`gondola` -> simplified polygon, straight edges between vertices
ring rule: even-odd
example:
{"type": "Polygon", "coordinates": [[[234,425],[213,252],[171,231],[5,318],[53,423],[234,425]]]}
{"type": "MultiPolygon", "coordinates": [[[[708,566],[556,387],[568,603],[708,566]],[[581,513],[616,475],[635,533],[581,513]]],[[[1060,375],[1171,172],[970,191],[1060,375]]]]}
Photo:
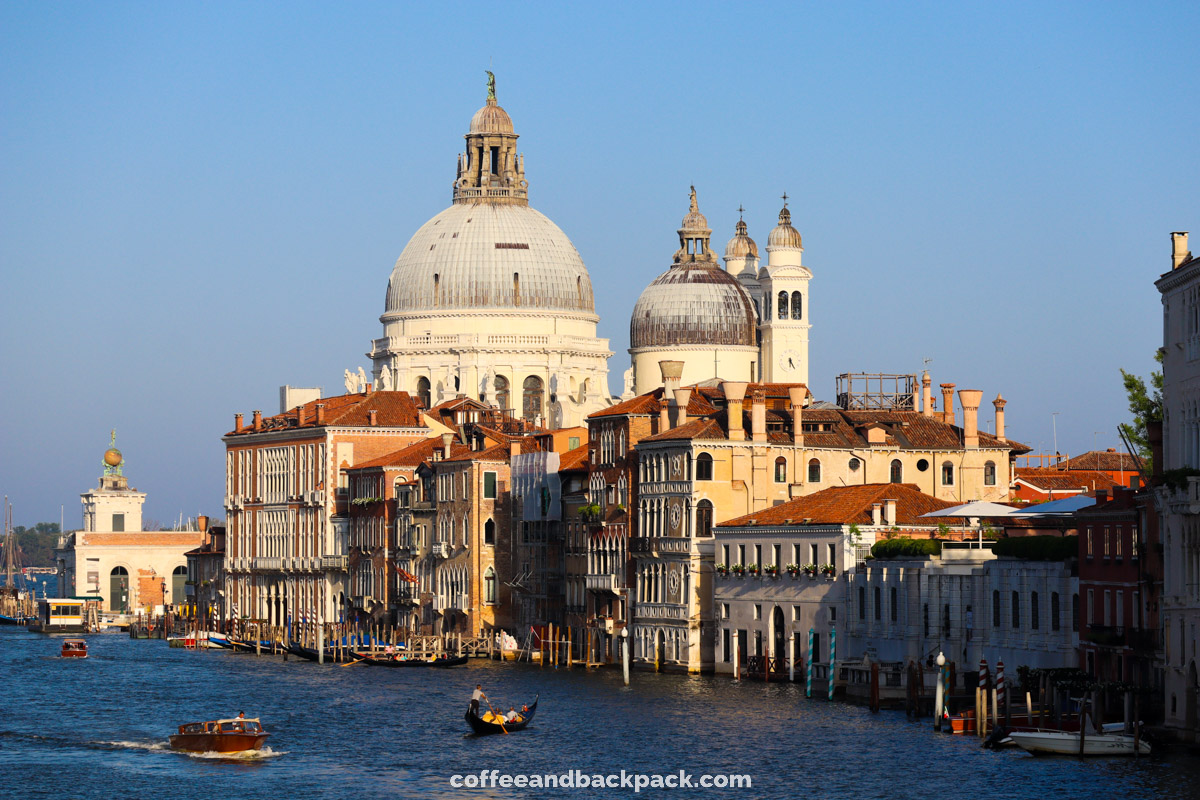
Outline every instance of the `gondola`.
{"type": "MultiPolygon", "coordinates": [[[[258,648],[255,641],[251,640],[241,640],[230,637],[228,640],[233,649],[240,652],[257,652],[258,648]]],[[[276,652],[276,646],[274,642],[264,640],[260,640],[261,651],[268,654],[276,652]]]]}
{"type": "Polygon", "coordinates": [[[524,710],[520,712],[522,720],[500,724],[485,721],[473,713],[469,706],[465,716],[466,720],[476,735],[502,734],[522,730],[529,725],[536,713],[539,695],[535,695],[535,700],[524,710]]]}
{"type": "MultiPolygon", "coordinates": [[[[319,662],[319,651],[315,648],[311,648],[292,643],[286,648],[290,653],[299,657],[315,662],[319,662]]],[[[347,661],[352,660],[350,652],[345,651],[326,646],[325,651],[325,656],[324,661],[327,663],[336,663],[340,661],[347,661]],[[343,652],[347,653],[345,658],[339,658],[338,654],[343,652]]]]}
{"type": "Polygon", "coordinates": [[[359,651],[353,653],[354,659],[372,666],[399,667],[437,667],[441,668],[465,665],[469,659],[465,655],[454,657],[438,658],[434,659],[414,658],[408,658],[402,653],[390,654],[382,654],[377,651],[359,651]]]}

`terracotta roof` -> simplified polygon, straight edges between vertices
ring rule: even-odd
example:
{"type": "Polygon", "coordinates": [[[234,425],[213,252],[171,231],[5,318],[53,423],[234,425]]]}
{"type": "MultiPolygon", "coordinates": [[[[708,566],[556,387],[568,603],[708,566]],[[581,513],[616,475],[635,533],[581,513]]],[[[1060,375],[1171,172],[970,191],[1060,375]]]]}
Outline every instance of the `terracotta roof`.
{"type": "MultiPolygon", "coordinates": [[[[369,411],[376,411],[376,425],[382,427],[427,428],[419,405],[407,392],[393,391],[377,391],[369,393],[344,395],[315,400],[281,414],[262,418],[262,432],[296,428],[314,429],[318,427],[316,421],[318,404],[323,404],[325,413],[325,427],[369,427],[369,411]],[[298,422],[303,411],[304,425],[298,422]]],[[[227,436],[254,434],[253,424],[246,424],[241,431],[228,431],[227,436]]]]}
{"type": "Polygon", "coordinates": [[[183,546],[194,547],[203,543],[204,533],[197,531],[157,531],[155,532],[77,532],[75,541],[77,546],[151,547],[162,546],[183,546]]]}
{"type": "Polygon", "coordinates": [[[1038,468],[1018,467],[1015,471],[1014,480],[1023,482],[1035,488],[1047,490],[1082,490],[1089,493],[1099,489],[1109,491],[1114,487],[1120,485],[1103,472],[1087,470],[1074,470],[1068,471],[1055,468],[1038,468]]]}
{"type": "MultiPolygon", "coordinates": [[[[587,419],[611,416],[634,415],[656,416],[661,412],[664,387],[659,387],[651,392],[638,396],[605,409],[592,413],[587,419]]],[[[703,393],[699,391],[697,387],[683,387],[693,389],[689,399],[688,408],[689,415],[701,416],[713,413],[716,409],[705,398],[703,393]]]]}
{"type": "MultiPolygon", "coordinates": [[[[442,450],[442,441],[439,437],[425,439],[376,459],[354,465],[347,471],[392,467],[400,469],[414,468],[426,461],[432,461],[434,453],[442,450]]],[[[468,447],[455,440],[451,446],[451,459],[471,451],[468,447]]]]}
{"type": "Polygon", "coordinates": [[[720,523],[719,527],[749,527],[809,524],[832,525],[859,524],[871,525],[873,521],[873,504],[889,499],[896,500],[896,524],[935,527],[940,522],[955,526],[965,524],[961,518],[920,518],[923,514],[957,505],[922,493],[915,484],[867,484],[851,486],[834,487],[720,523]]]}
{"type": "MultiPolygon", "coordinates": [[[[481,451],[472,451],[466,448],[461,453],[453,454],[451,458],[444,461],[462,462],[479,461],[499,461],[508,462],[510,457],[510,444],[499,444],[481,451]]],[[[531,452],[533,443],[522,440],[522,452],[531,452]],[[525,449],[526,445],[530,446],[529,450],[525,449]]]]}
{"type": "Polygon", "coordinates": [[[589,446],[585,444],[561,454],[559,472],[572,471],[587,471],[588,467],[589,446]]]}
{"type": "Polygon", "coordinates": [[[1106,451],[1091,451],[1071,458],[1057,465],[1057,469],[1074,471],[1085,470],[1114,472],[1118,471],[1137,472],[1138,469],[1133,457],[1129,454],[1111,449],[1106,451]]]}

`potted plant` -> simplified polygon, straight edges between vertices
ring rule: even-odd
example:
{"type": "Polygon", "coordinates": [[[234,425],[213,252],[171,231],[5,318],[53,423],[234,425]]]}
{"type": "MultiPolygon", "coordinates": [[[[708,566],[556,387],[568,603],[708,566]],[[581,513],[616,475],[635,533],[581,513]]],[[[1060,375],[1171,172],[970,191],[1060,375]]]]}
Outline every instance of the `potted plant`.
{"type": "Polygon", "coordinates": [[[770,564],[765,567],[764,570],[767,575],[771,577],[777,577],[779,569],[777,564],[770,564]]]}
{"type": "Polygon", "coordinates": [[[728,571],[727,565],[722,563],[715,565],[715,569],[718,574],[722,576],[727,575],[728,571]]]}
{"type": "Polygon", "coordinates": [[[600,504],[592,503],[592,504],[581,506],[579,512],[583,521],[588,522],[593,522],[599,520],[601,512],[600,504]]]}
{"type": "Polygon", "coordinates": [[[814,578],[816,573],[816,565],[812,563],[807,563],[802,566],[803,571],[809,578],[814,578]]]}
{"type": "Polygon", "coordinates": [[[745,572],[745,568],[741,563],[737,563],[732,566],[732,571],[739,577],[745,572]]]}
{"type": "Polygon", "coordinates": [[[834,577],[836,574],[836,570],[833,564],[826,563],[821,565],[820,569],[823,575],[830,578],[834,577]]]}
{"type": "Polygon", "coordinates": [[[793,578],[797,577],[798,573],[800,572],[800,568],[797,564],[793,563],[786,564],[786,570],[793,578]]]}
{"type": "Polygon", "coordinates": [[[747,569],[750,574],[756,576],[760,573],[760,566],[756,563],[748,565],[747,569]]]}

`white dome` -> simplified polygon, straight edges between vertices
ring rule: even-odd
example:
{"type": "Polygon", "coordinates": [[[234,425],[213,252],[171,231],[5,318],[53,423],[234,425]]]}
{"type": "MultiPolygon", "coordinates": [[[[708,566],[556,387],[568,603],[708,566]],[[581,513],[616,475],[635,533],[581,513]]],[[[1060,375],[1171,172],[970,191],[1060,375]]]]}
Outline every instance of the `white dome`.
{"type": "Polygon", "coordinates": [[[724,270],[707,263],[681,263],[673,266],[654,280],[642,293],[635,305],[631,319],[631,349],[685,345],[730,346],[756,346],[756,316],[750,296],[737,280],[724,270]]]}
{"type": "Polygon", "coordinates": [[[452,310],[467,311],[500,308],[514,308],[578,312],[594,315],[593,289],[585,265],[570,239],[548,218],[528,205],[479,203],[456,203],[431,219],[416,232],[396,262],[388,285],[385,315],[452,310]]]}

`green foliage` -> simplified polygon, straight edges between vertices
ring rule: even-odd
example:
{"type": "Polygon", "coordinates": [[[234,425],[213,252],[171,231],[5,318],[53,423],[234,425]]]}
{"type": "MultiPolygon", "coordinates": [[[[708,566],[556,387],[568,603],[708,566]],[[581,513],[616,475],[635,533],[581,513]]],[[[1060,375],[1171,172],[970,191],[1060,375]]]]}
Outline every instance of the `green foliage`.
{"type": "MultiPolygon", "coordinates": [[[[1119,428],[1135,449],[1145,464],[1148,473],[1151,469],[1151,451],[1147,431],[1147,422],[1161,422],[1163,418],[1162,403],[1163,374],[1161,369],[1150,374],[1150,390],[1142,377],[1120,370],[1129,403],[1129,409],[1133,416],[1132,422],[1119,424],[1119,428]]],[[[1161,365],[1164,353],[1160,350],[1155,353],[1155,360],[1161,365]]]]}
{"type": "Polygon", "coordinates": [[[601,515],[601,507],[594,503],[580,507],[579,512],[583,521],[587,522],[598,521],[601,515]]]}
{"type": "Polygon", "coordinates": [[[1165,484],[1174,490],[1181,491],[1185,489],[1189,477],[1200,476],[1200,470],[1189,467],[1184,467],[1166,471],[1161,475],[1165,484]]]}
{"type": "Polygon", "coordinates": [[[917,539],[893,538],[876,542],[871,549],[871,557],[879,559],[920,557],[941,554],[942,541],[937,539],[917,539]]]}
{"type": "Polygon", "coordinates": [[[43,567],[51,567],[55,566],[53,551],[57,545],[60,534],[59,523],[52,523],[41,522],[30,528],[23,526],[14,526],[13,531],[16,538],[22,566],[43,567]]]}
{"type": "Polygon", "coordinates": [[[948,538],[951,532],[949,525],[944,522],[938,522],[937,527],[937,534],[938,538],[948,538]]]}
{"type": "Polygon", "coordinates": [[[1061,561],[1078,556],[1078,536],[1059,537],[1055,536],[1020,536],[998,540],[993,547],[993,553],[999,556],[1006,556],[1029,560],[1048,561],[1061,561]]]}

